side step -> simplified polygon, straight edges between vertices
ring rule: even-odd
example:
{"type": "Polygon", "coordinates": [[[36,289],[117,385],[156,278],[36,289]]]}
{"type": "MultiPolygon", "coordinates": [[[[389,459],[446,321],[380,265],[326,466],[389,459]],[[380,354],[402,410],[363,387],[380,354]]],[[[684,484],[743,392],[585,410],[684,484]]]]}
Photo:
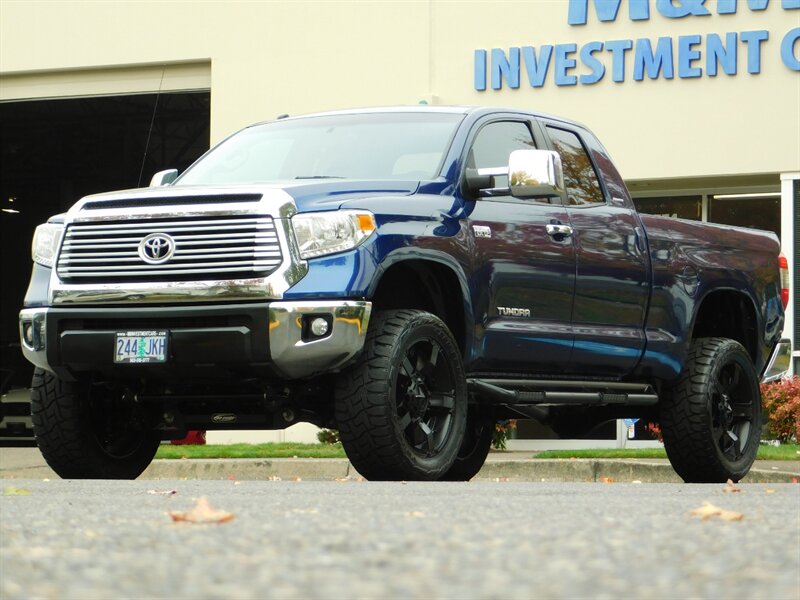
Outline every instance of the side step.
{"type": "Polygon", "coordinates": [[[475,394],[488,403],[502,405],[576,405],[591,406],[614,405],[637,406],[651,406],[657,404],[659,398],[650,385],[612,382],[495,379],[482,379],[468,378],[467,382],[470,392],[475,394]]]}

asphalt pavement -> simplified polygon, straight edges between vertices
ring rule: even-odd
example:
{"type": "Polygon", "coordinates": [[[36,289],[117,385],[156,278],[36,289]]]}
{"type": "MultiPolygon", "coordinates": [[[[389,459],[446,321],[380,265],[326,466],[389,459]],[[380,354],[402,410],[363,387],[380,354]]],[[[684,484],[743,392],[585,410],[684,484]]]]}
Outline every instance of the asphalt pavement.
{"type": "Polygon", "coordinates": [[[376,483],[347,479],[340,481],[116,481],[6,480],[0,502],[0,596],[3,600],[140,598],[199,599],[521,599],[542,598],[653,599],[678,598],[798,600],[800,589],[800,486],[789,484],[742,484],[735,493],[720,485],[477,482],[463,483],[376,483]],[[201,495],[234,518],[226,523],[201,525],[173,521],[168,513],[189,511],[201,495]],[[729,512],[703,519],[690,513],[707,502],[729,512]]]}
{"type": "MultiPolygon", "coordinates": [[[[607,481],[657,483],[679,483],[680,480],[666,459],[536,459],[533,452],[491,452],[476,480],[499,480],[537,482],[602,482],[607,481]]],[[[272,479],[329,480],[360,477],[347,459],[322,459],[289,458],[285,459],[221,459],[155,460],[139,479],[267,480],[272,479]]],[[[0,448],[0,478],[9,479],[31,478],[36,479],[54,479],[58,476],[47,466],[37,448],[0,448]]],[[[788,483],[800,481],[800,461],[757,461],[744,481],[755,483],[788,483]]]]}

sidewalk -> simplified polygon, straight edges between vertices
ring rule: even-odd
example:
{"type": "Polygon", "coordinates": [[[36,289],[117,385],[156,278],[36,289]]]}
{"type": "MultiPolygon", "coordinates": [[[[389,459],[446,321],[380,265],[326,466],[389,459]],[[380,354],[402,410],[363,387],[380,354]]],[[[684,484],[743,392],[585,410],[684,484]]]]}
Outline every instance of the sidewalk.
{"type": "MultiPolygon", "coordinates": [[[[613,482],[677,483],[681,481],[666,459],[535,459],[532,452],[492,452],[475,480],[574,482],[613,482]]],[[[221,459],[155,460],[139,479],[261,480],[274,479],[331,480],[360,477],[346,459],[221,459]]],[[[0,479],[56,479],[57,475],[47,466],[36,448],[1,448],[0,453],[0,479]]],[[[800,461],[757,461],[743,483],[789,483],[800,481],[800,461]]]]}

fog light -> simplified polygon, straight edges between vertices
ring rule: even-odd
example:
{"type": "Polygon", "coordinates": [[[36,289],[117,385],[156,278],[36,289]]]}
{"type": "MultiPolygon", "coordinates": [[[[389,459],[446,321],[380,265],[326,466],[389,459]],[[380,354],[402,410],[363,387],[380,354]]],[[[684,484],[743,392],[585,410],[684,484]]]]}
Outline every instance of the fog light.
{"type": "Polygon", "coordinates": [[[327,320],[323,318],[316,318],[311,321],[310,326],[310,330],[313,335],[317,337],[321,337],[326,335],[329,330],[329,324],[327,320]]]}
{"type": "Polygon", "coordinates": [[[30,347],[34,346],[33,345],[33,330],[31,322],[23,323],[22,329],[24,342],[30,347]]]}

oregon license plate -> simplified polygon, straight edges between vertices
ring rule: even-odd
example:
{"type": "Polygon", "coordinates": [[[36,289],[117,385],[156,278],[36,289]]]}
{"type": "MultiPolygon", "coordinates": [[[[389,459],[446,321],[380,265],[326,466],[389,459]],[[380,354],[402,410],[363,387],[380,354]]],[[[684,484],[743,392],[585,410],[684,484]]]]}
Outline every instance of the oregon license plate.
{"type": "Polygon", "coordinates": [[[114,360],[115,363],[130,363],[134,364],[157,363],[166,363],[167,351],[167,331],[126,331],[128,332],[116,332],[114,360]]]}

